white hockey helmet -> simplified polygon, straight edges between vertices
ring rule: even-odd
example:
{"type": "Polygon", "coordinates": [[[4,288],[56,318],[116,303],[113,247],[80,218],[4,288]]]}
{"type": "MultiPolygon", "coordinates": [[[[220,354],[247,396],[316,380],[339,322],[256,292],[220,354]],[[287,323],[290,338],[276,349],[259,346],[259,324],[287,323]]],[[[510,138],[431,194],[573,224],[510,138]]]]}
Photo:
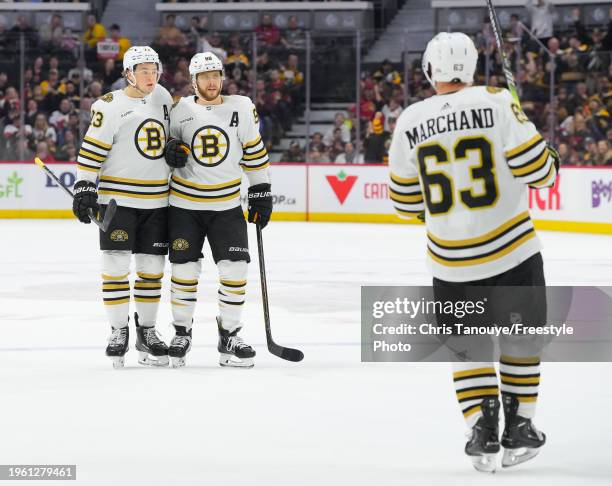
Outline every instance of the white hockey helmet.
{"type": "Polygon", "coordinates": [[[423,73],[434,88],[436,82],[450,82],[457,81],[468,84],[473,83],[478,57],[478,53],[474,44],[470,37],[461,32],[451,33],[442,32],[435,36],[428,44],[422,58],[423,73]]]}
{"type": "Polygon", "coordinates": [[[194,83],[197,75],[198,74],[203,72],[220,71],[223,79],[224,79],[224,67],[222,62],[216,55],[209,51],[201,53],[196,53],[192,58],[189,65],[189,72],[194,83]]]}
{"type": "MultiPolygon", "coordinates": [[[[132,46],[125,52],[123,60],[123,69],[131,71],[133,74],[136,65],[146,63],[155,63],[158,67],[158,82],[162,72],[162,65],[159,59],[159,57],[155,50],[148,46],[132,46]]],[[[128,77],[128,82],[132,83],[128,77]]]]}

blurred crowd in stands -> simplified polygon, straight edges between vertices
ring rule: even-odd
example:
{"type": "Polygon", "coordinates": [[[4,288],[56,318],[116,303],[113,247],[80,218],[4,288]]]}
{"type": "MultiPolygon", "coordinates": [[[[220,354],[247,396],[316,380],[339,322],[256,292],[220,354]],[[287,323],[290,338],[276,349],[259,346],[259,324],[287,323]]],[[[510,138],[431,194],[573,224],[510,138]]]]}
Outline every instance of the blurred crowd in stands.
{"type": "MultiPolygon", "coordinates": [[[[75,160],[81,132],[89,123],[91,103],[106,92],[124,87],[120,62],[131,43],[118,24],[105,28],[94,15],[89,15],[84,32],[78,36],[65,27],[61,14],[53,14],[47,24],[34,28],[28,24],[26,16],[18,16],[14,26],[0,25],[0,62],[0,86],[0,159],[18,159],[20,152],[26,160],[36,155],[45,160],[75,160]],[[23,80],[25,104],[21,106],[19,69],[15,69],[15,60],[19,58],[19,34],[24,36],[27,53],[23,80]],[[85,66],[79,62],[82,40],[85,66]],[[20,146],[20,132],[24,135],[24,144],[20,146]]],[[[609,23],[598,28],[585,28],[578,8],[573,12],[574,22],[570,30],[555,32],[551,6],[546,0],[528,0],[529,27],[555,56],[556,100],[551,106],[549,96],[551,58],[520,28],[518,16],[514,16],[505,34],[505,49],[509,55],[520,86],[522,104],[527,114],[547,138],[551,109],[556,115],[555,141],[565,165],[612,165],[612,85],[612,8],[609,23]]],[[[254,32],[228,33],[212,32],[207,25],[207,16],[193,16],[186,25],[177,26],[176,16],[168,14],[151,46],[157,50],[164,65],[161,82],[176,98],[193,94],[188,68],[190,57],[196,52],[212,50],[224,61],[226,78],[223,93],[244,95],[252,98],[260,115],[262,135],[269,148],[276,147],[304,111],[307,34],[295,17],[290,17],[285,29],[278,29],[270,15],[264,14],[254,32]],[[254,38],[257,46],[254,57],[254,38]]],[[[306,147],[301,139],[294,139],[280,159],[287,162],[338,163],[385,163],[396,121],[404,107],[435,94],[416,60],[409,70],[409,79],[403,79],[404,68],[387,61],[362,72],[359,103],[351,104],[336,114],[332,125],[313,134],[306,147]]],[[[482,30],[473,34],[479,53],[477,84],[504,86],[505,82],[491,27],[485,14],[482,30]]]]}

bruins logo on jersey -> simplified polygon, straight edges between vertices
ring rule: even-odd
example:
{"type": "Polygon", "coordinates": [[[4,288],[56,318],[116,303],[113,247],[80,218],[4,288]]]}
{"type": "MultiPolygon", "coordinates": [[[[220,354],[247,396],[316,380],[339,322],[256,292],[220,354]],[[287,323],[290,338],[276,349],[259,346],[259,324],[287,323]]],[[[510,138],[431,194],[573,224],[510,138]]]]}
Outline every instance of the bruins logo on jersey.
{"type": "Polygon", "coordinates": [[[487,86],[486,91],[491,94],[497,94],[503,92],[503,89],[501,88],[489,86],[487,86]]]}
{"type": "Polygon", "coordinates": [[[165,128],[160,121],[151,118],[143,121],[135,132],[135,145],[141,155],[149,159],[158,159],[163,157],[166,138],[165,128]]]}
{"type": "Polygon", "coordinates": [[[108,93],[106,94],[100,98],[103,101],[109,103],[113,100],[113,95],[112,93],[108,93]]]}
{"type": "Polygon", "coordinates": [[[214,126],[204,126],[195,132],[191,143],[192,154],[196,162],[201,165],[207,167],[217,166],[225,160],[229,153],[230,144],[228,135],[225,131],[218,127],[214,126]]]}

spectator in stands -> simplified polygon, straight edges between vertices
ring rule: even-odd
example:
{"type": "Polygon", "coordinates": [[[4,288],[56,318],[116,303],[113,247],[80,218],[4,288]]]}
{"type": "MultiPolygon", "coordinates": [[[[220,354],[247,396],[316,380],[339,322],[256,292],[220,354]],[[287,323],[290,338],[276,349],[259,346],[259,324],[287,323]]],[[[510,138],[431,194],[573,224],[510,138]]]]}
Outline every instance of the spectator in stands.
{"type": "Polygon", "coordinates": [[[397,119],[403,110],[402,106],[398,103],[396,99],[391,98],[383,107],[381,111],[384,118],[384,130],[388,132],[392,132],[389,126],[389,120],[392,118],[397,119]]]}
{"type": "Polygon", "coordinates": [[[5,143],[5,158],[9,160],[19,160],[19,147],[20,133],[22,133],[24,137],[24,144],[22,148],[24,151],[24,158],[29,159],[32,153],[28,150],[28,139],[31,135],[32,131],[32,127],[28,125],[25,125],[22,130],[20,120],[19,111],[16,109],[8,113],[8,120],[3,132],[5,143]]]}
{"type": "Polygon", "coordinates": [[[364,155],[364,159],[366,163],[383,163],[387,157],[386,143],[391,137],[390,133],[384,130],[381,112],[377,114],[373,121],[368,124],[366,135],[363,141],[364,155]]]}
{"type": "Polygon", "coordinates": [[[35,99],[31,98],[27,101],[27,105],[24,119],[26,124],[31,126],[34,122],[36,115],[38,112],[38,104],[35,99]]]}
{"type": "Polygon", "coordinates": [[[165,25],[159,29],[157,39],[156,37],[156,42],[159,46],[176,47],[182,47],[188,44],[186,37],[175,24],[176,18],[175,14],[167,14],[165,21],[165,25]]]}
{"type": "Polygon", "coordinates": [[[285,48],[290,51],[302,51],[306,49],[306,35],[303,29],[300,28],[296,16],[292,15],[288,20],[287,29],[283,33],[281,40],[282,43],[285,48]]]}
{"type": "Polygon", "coordinates": [[[330,160],[335,160],[340,153],[344,152],[345,143],[342,139],[342,133],[341,128],[333,127],[333,133],[332,137],[326,145],[328,148],[328,152],[330,160]]]}
{"type": "Polygon", "coordinates": [[[197,16],[193,16],[190,21],[189,27],[185,34],[189,45],[193,50],[197,50],[200,42],[200,38],[206,33],[207,29],[202,26],[201,19],[197,16]]]}
{"type": "Polygon", "coordinates": [[[60,42],[60,49],[70,54],[74,57],[78,57],[77,55],[78,41],[78,37],[74,34],[70,28],[64,28],[62,36],[60,42]]]}
{"type": "Polygon", "coordinates": [[[538,39],[545,44],[549,38],[553,36],[553,16],[554,8],[549,0],[527,0],[526,6],[531,18],[530,22],[531,30],[538,39]]]}
{"type": "Polygon", "coordinates": [[[363,164],[363,156],[356,151],[352,142],[345,143],[345,149],[343,153],[339,154],[336,158],[334,162],[337,164],[363,164]]]}
{"type": "Polygon", "coordinates": [[[292,141],[290,144],[289,149],[283,152],[281,159],[282,162],[287,162],[298,163],[305,162],[305,155],[298,141],[292,141]]]}
{"type": "Polygon", "coordinates": [[[212,34],[206,37],[202,37],[200,40],[200,51],[203,52],[209,51],[216,55],[224,62],[228,54],[226,49],[223,48],[220,35],[216,32],[213,32],[212,34]]]}
{"type": "Polygon", "coordinates": [[[116,63],[114,59],[110,58],[105,60],[103,69],[101,75],[101,80],[103,84],[103,91],[110,91],[113,84],[118,79],[122,77],[121,68],[116,63]]]}
{"type": "Polygon", "coordinates": [[[86,21],[87,23],[87,27],[83,35],[83,39],[89,49],[93,49],[95,51],[98,42],[104,40],[107,35],[106,30],[102,24],[98,22],[98,20],[95,14],[89,14],[86,21]]]}
{"type": "Polygon", "coordinates": [[[75,84],[79,84],[81,75],[81,69],[83,72],[83,81],[86,83],[90,83],[93,78],[93,71],[87,67],[88,66],[79,59],[76,63],[76,67],[69,70],[68,74],[68,78],[74,82],[75,84]]]}
{"type": "Polygon", "coordinates": [[[598,152],[596,160],[596,165],[603,165],[608,166],[612,165],[612,149],[609,144],[607,140],[603,139],[597,142],[597,150],[598,152]]]}
{"type": "Polygon", "coordinates": [[[346,119],[344,114],[340,112],[335,114],[334,120],[334,124],[325,132],[323,139],[323,143],[328,146],[332,145],[333,141],[335,137],[335,133],[336,129],[339,130],[340,136],[340,140],[344,143],[348,143],[351,139],[350,128],[346,123],[346,119]]]}
{"type": "Polygon", "coordinates": [[[584,165],[595,165],[598,157],[598,149],[596,141],[592,137],[587,137],[584,141],[585,154],[584,159],[584,165]]]}
{"type": "Polygon", "coordinates": [[[78,144],[79,140],[79,137],[75,135],[73,131],[67,130],[58,144],[58,148],[56,152],[56,158],[60,160],[68,160],[70,146],[74,146],[78,144]]]}
{"type": "Polygon", "coordinates": [[[64,32],[63,19],[60,14],[55,13],[51,17],[49,22],[41,25],[38,30],[41,44],[45,47],[52,49],[59,48],[61,45],[62,39],[64,32]]]}
{"type": "Polygon", "coordinates": [[[331,162],[331,161],[328,155],[327,151],[311,150],[309,154],[308,162],[311,163],[315,164],[320,163],[327,163],[331,162]]]}
{"type": "Polygon", "coordinates": [[[319,132],[315,132],[311,137],[311,139],[308,145],[308,151],[311,152],[315,151],[320,152],[325,152],[326,148],[325,144],[323,142],[323,135],[319,132]]]}
{"type": "Polygon", "coordinates": [[[31,140],[34,144],[37,142],[43,141],[47,142],[50,141],[56,144],[57,140],[57,135],[55,129],[51,126],[48,123],[46,115],[43,113],[38,113],[35,118],[35,122],[32,128],[31,140]]]}
{"type": "Polygon", "coordinates": [[[68,98],[63,98],[60,102],[58,109],[53,112],[49,119],[49,123],[59,130],[64,128],[68,121],[69,114],[73,108],[72,104],[68,98]]]}
{"type": "Polygon", "coordinates": [[[44,163],[56,162],[56,160],[52,153],[51,154],[50,148],[48,143],[44,141],[40,141],[36,143],[36,147],[35,156],[41,159],[44,163]]]}
{"type": "Polygon", "coordinates": [[[97,81],[93,81],[89,86],[89,96],[95,100],[103,95],[103,89],[102,84],[97,81]]]}
{"type": "Polygon", "coordinates": [[[280,31],[278,27],[273,24],[271,16],[268,14],[264,14],[261,19],[261,24],[255,28],[255,32],[257,35],[257,39],[259,43],[263,44],[264,47],[268,49],[273,49],[278,46],[280,39],[280,31]]]}
{"type": "Polygon", "coordinates": [[[113,24],[110,28],[111,40],[119,44],[119,51],[115,60],[122,61],[125,53],[131,46],[131,41],[127,38],[121,35],[121,27],[117,24],[113,24]]]}
{"type": "Polygon", "coordinates": [[[38,42],[38,38],[36,33],[34,29],[30,27],[27,19],[25,15],[18,15],[16,19],[16,24],[11,28],[10,32],[13,36],[13,39],[18,39],[19,35],[23,34],[25,38],[25,43],[27,48],[33,48],[37,46],[38,42]]]}

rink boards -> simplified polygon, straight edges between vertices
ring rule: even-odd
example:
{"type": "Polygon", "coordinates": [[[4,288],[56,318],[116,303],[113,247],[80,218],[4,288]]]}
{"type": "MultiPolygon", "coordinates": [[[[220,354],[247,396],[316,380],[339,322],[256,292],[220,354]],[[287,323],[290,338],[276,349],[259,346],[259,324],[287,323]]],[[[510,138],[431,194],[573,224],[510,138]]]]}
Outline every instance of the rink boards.
{"type": "MultiPolygon", "coordinates": [[[[275,209],[273,220],[387,223],[415,223],[401,220],[394,213],[388,194],[388,167],[380,165],[286,164],[274,164],[271,168],[275,209]]],[[[563,167],[554,189],[530,190],[529,205],[532,217],[539,229],[612,234],[612,168],[563,167]]],[[[72,218],[71,201],[53,180],[32,163],[0,162],[0,218],[72,218]]],[[[76,165],[68,163],[53,163],[48,165],[66,186],[73,187],[76,177],[76,165]]],[[[247,177],[243,180],[242,203],[246,204],[247,177]]]]}

